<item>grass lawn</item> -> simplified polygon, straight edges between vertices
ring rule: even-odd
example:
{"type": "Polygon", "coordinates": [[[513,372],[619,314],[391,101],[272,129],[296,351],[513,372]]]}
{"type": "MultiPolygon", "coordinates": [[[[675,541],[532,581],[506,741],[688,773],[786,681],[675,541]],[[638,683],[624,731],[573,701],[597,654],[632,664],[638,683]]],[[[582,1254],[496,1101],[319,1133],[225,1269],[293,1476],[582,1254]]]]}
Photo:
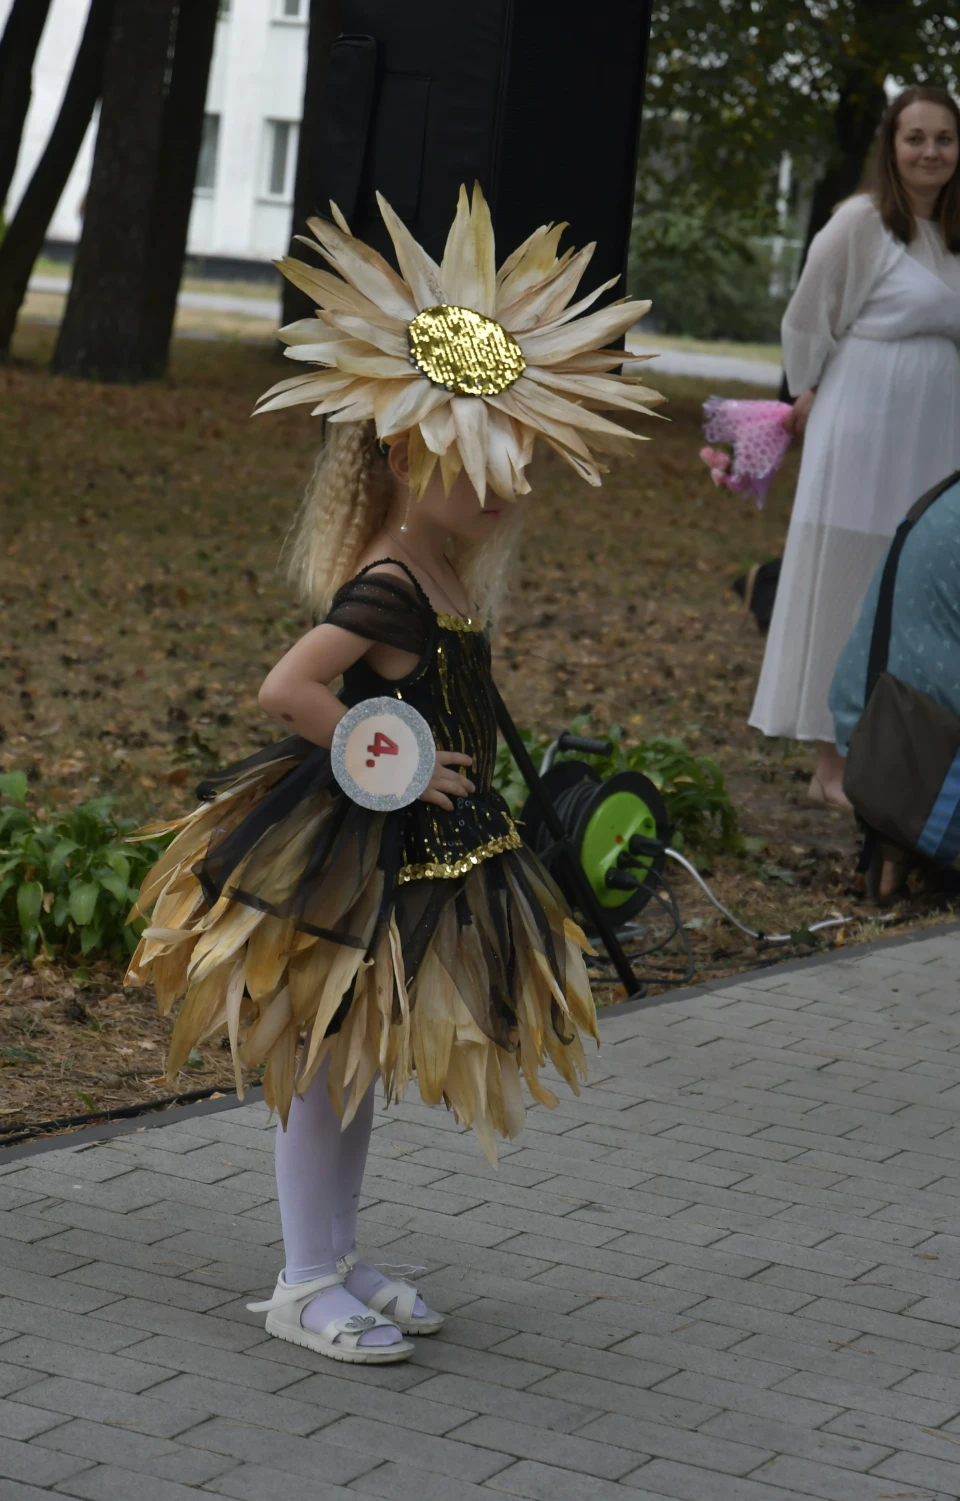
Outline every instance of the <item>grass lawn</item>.
{"type": "Polygon", "coordinates": [[[764,344],[722,341],[705,341],[685,336],[660,334],[646,331],[642,323],[628,335],[628,347],[639,352],[659,350],[687,353],[709,354],[767,363],[777,366],[781,364],[782,352],[779,344],[764,344]]]}
{"type": "MultiPolygon", "coordinates": [[[[207,338],[214,336],[221,340],[252,339],[269,343],[277,325],[277,318],[265,318],[256,310],[250,312],[233,310],[225,312],[181,306],[177,309],[174,326],[176,334],[207,338]]],[[[58,293],[30,291],[25,298],[21,316],[27,327],[39,325],[57,326],[63,317],[66,297],[58,293]]],[[[258,293],[251,285],[243,284],[238,290],[225,283],[185,283],[183,289],[228,292],[232,295],[266,298],[270,295],[270,286],[261,287],[258,293]]]]}
{"type": "MultiPolygon", "coordinates": [[[[54,330],[24,324],[10,365],[0,368],[0,493],[3,509],[0,591],[6,628],[0,654],[0,769],[27,771],[36,802],[69,803],[110,791],[125,812],[140,816],[186,809],[199,774],[277,737],[255,703],[262,675],[308,623],[277,566],[281,545],[314,459],[318,427],[302,409],[249,420],[253,398],[280,376],[270,342],[178,340],[165,381],[130,389],[53,378],[44,371],[54,330]]],[[[711,878],[722,900],[760,931],[791,931],[839,912],[860,914],[843,941],[875,936],[884,929],[851,889],[855,831],[845,815],[810,807],[804,797],[811,757],[803,747],[767,742],[745,726],[764,643],[729,587],[736,573],[781,551],[796,464],[792,453],[762,515],[736,496],[714,490],[698,457],[700,402],[716,386],[664,379],[670,422],[649,421],[635,459],[618,461],[601,491],[590,490],[555,458],[539,458],[522,562],[495,649],[500,686],[519,723],[550,733],[586,712],[599,730],[618,721],[632,738],[672,733],[721,762],[746,832],[764,847],[717,860],[711,878]]],[[[25,964],[0,955],[0,1061],[5,1061],[3,1120],[36,1119],[165,1094],[158,1075],[168,1024],[154,1018],[149,992],[122,992],[120,970],[103,963],[78,980],[70,966],[25,964]]],[[[682,872],[674,880],[702,978],[770,961],[770,954],[725,924],[682,872]]],[[[227,1055],[214,1043],[181,1087],[227,1084],[227,1055]]],[[[898,923],[935,920],[933,900],[916,894],[892,916],[898,923]]]]}
{"type": "MultiPolygon", "coordinates": [[[[279,299],[282,283],[279,272],[271,271],[271,275],[258,279],[218,279],[185,275],[181,283],[181,290],[259,299],[264,299],[276,293],[279,299]]],[[[72,272],[72,263],[41,256],[34,265],[34,275],[55,276],[69,280],[72,272]]]]}
{"type": "MultiPolygon", "coordinates": [[[[642,322],[628,337],[628,347],[639,352],[667,351],[728,356],[780,365],[781,351],[779,344],[761,344],[698,340],[684,336],[665,335],[646,331],[642,322]]],[[[174,324],[178,332],[203,332],[269,339],[275,325],[254,313],[215,314],[210,311],[180,307],[174,324]]],[[[217,280],[185,276],[180,290],[262,301],[281,290],[281,279],[278,272],[273,280],[251,281],[217,280]]],[[[26,321],[60,321],[66,299],[61,294],[32,292],[24,304],[23,316],[26,321]]],[[[42,258],[35,265],[35,273],[68,278],[71,268],[64,263],[42,258]]]]}
{"type": "MultiPolygon", "coordinates": [[[[222,340],[237,339],[256,339],[270,341],[278,323],[275,317],[264,318],[259,310],[227,312],[181,306],[177,309],[174,326],[176,334],[207,338],[214,336],[222,340]]],[[[273,278],[260,281],[235,281],[185,277],[181,285],[181,291],[229,296],[261,304],[275,294],[279,302],[281,279],[278,272],[273,278]]],[[[21,323],[27,327],[46,324],[53,326],[61,322],[67,298],[61,293],[30,291],[25,298],[21,313],[21,323]]],[[[69,264],[42,257],[35,263],[34,274],[69,278],[72,269],[69,264]]]]}

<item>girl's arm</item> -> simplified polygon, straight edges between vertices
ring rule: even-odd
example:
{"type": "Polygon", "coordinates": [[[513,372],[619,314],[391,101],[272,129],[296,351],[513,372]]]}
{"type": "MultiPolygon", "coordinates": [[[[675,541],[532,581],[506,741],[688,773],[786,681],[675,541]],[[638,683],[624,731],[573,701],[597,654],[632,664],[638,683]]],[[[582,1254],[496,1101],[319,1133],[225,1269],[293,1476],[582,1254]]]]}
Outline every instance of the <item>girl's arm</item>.
{"type": "Polygon", "coordinates": [[[321,624],[308,632],[286,653],[267,675],[259,691],[259,704],[268,715],[314,743],[329,748],[336,726],[348,710],[326,685],[339,677],[369,651],[373,643],[335,625],[321,624]]]}
{"type": "MultiPolygon", "coordinates": [[[[329,748],[337,725],[348,709],[326,686],[376,647],[374,643],[335,625],[321,624],[302,637],[269,672],[260,689],[259,703],[268,715],[315,744],[329,748]]],[[[474,784],[455,768],[471,766],[472,757],[438,748],[435,772],[421,799],[452,812],[452,797],[469,796],[475,789],[474,784]]],[[[397,651],[396,658],[405,658],[409,654],[397,651]]],[[[379,647],[381,651],[395,649],[379,647]]]]}

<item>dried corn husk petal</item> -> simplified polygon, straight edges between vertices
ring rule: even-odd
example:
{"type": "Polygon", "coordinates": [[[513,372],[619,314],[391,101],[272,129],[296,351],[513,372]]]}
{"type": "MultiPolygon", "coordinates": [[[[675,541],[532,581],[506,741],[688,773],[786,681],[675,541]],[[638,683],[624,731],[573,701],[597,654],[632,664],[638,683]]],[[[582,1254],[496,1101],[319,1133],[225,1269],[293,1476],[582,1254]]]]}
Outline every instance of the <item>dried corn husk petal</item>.
{"type": "MultiPolygon", "coordinates": [[[[592,411],[620,406],[647,415],[648,408],[617,390],[607,374],[623,365],[623,353],[601,347],[640,320],[650,303],[625,301],[596,309],[594,304],[613,287],[616,277],[572,303],[595,246],[558,253],[565,224],[539,226],[497,269],[490,212],[478,185],[470,196],[462,186],[440,266],[419,245],[387,202],[378,194],[381,214],[395,249],[400,275],[375,251],[351,235],[341,212],[331,203],[332,220],[309,219],[315,239],[296,237],[333,266],[339,275],[287,256],[277,263],[283,274],[318,303],[316,320],[300,319],[281,331],[288,357],[326,367],[315,377],[298,377],[275,384],[258,403],[258,412],[302,404],[338,423],[375,419],[378,438],[388,443],[417,433],[429,454],[438,456],[446,490],[464,469],[482,501],[488,486],[505,500],[530,492],[524,471],[538,434],[591,484],[600,484],[601,469],[578,433],[590,434],[590,448],[612,433],[589,421],[592,411]],[[523,380],[523,360],[528,374],[546,368],[593,375],[598,383],[586,391],[569,385],[552,387],[573,397],[559,432],[549,383],[529,380],[522,421],[512,433],[499,423],[489,432],[486,411],[523,380]],[[477,320],[433,318],[433,326],[447,329],[441,363],[424,365],[412,357],[411,326],[426,313],[447,307],[470,310],[496,325],[478,333],[477,320]]],[[[413,467],[411,493],[422,495],[436,466],[421,456],[413,467]]]]}
{"type": "MultiPolygon", "coordinates": [[[[384,872],[379,863],[382,817],[360,821],[350,839],[351,856],[309,898],[309,924],[320,930],[352,935],[340,942],[297,926],[304,916],[278,915],[234,896],[248,874],[257,884],[258,900],[289,901],[332,808],[328,795],[310,797],[254,845],[228,878],[218,899],[208,909],[193,867],[212,840],[227,837],[275,780],[273,765],[218,798],[215,818],[207,804],[180,825],[174,858],[168,849],[142,888],[158,892],[154,921],[142,937],[130,974],[154,984],[161,1012],[178,1008],[168,1062],[172,1077],[198,1044],[222,1029],[229,1038],[238,1090],[242,1090],[244,1067],[263,1066],[264,1096],[285,1122],[294,1092],[303,1092],[326,1063],[329,1095],[346,1127],[380,1072],[387,1102],[400,1101],[414,1075],[427,1103],[445,1102],[461,1125],[472,1130],[490,1162],[496,1159],[496,1137],[517,1135],[525,1119],[521,1078],[536,1102],[549,1108],[557,1098],[539,1077],[548,1062],[575,1092],[586,1072],[580,1033],[596,1037],[596,1020],[583,958],[590,948],[546,873],[522,850],[504,856],[499,883],[487,886],[482,865],[450,889],[413,977],[408,979],[398,913],[402,889],[382,922],[384,872]],[[509,996],[509,1010],[493,1014],[494,995],[509,996]]],[[[497,410],[494,425],[514,449],[528,441],[522,423],[497,410]]]]}

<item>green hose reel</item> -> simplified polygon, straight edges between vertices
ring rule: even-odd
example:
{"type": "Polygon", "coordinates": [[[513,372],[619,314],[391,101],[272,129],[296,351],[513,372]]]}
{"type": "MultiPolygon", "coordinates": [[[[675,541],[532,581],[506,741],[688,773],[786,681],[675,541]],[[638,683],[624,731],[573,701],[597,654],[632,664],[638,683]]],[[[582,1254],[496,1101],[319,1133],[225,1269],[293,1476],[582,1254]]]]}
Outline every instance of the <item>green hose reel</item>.
{"type": "MultiPolygon", "coordinates": [[[[658,887],[665,862],[665,850],[672,833],[664,802],[653,781],[638,772],[622,771],[604,781],[590,764],[576,759],[555,763],[549,751],[540,774],[543,787],[553,804],[574,853],[598,901],[619,923],[626,923],[642,910],[658,887]]],[[[519,815],[524,838],[554,874],[570,904],[579,906],[578,895],[559,861],[554,869],[552,859],[558,848],[534,799],[530,797],[519,815]]],[[[593,754],[610,754],[609,743],[565,734],[550,748],[554,755],[557,750],[583,750],[593,754]]]]}

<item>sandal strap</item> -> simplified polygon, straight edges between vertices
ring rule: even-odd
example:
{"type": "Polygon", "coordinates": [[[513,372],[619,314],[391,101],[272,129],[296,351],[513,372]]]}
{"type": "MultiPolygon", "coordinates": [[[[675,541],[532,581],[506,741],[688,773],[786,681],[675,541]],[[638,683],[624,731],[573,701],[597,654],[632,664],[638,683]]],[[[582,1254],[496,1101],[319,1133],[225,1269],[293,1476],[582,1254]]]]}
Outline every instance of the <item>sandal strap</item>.
{"type": "Polygon", "coordinates": [[[415,1306],[418,1295],[417,1289],[405,1281],[387,1281],[369,1300],[368,1305],[371,1310],[380,1314],[388,1303],[395,1302],[394,1317],[404,1322],[408,1322],[413,1318],[415,1306]]]}
{"type": "Polygon", "coordinates": [[[270,1299],[247,1304],[248,1311],[263,1312],[300,1303],[305,1303],[322,1292],[334,1286],[343,1284],[344,1276],[337,1272],[302,1283],[288,1284],[279,1279],[273,1295],[270,1299]]]}
{"type": "Polygon", "coordinates": [[[357,1264],[361,1261],[361,1257],[358,1251],[355,1249],[338,1258],[336,1265],[337,1272],[342,1274],[345,1279],[357,1264]]]}
{"type": "Polygon", "coordinates": [[[390,1319],[382,1317],[379,1313],[371,1311],[365,1315],[354,1315],[344,1318],[333,1319],[321,1330],[321,1338],[332,1344],[338,1341],[342,1345],[352,1349],[359,1349],[362,1336],[377,1327],[397,1328],[390,1319]]]}

